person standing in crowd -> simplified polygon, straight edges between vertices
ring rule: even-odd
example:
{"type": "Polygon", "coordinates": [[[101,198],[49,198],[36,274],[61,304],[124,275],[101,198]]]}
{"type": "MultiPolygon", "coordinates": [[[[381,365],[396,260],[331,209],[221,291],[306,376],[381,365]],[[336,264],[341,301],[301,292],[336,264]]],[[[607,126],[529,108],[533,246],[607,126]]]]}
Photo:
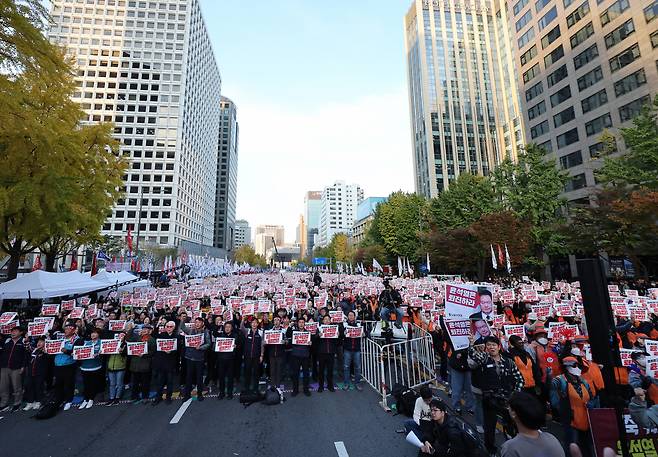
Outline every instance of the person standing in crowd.
{"type": "Polygon", "coordinates": [[[536,388],[541,380],[541,375],[538,366],[530,355],[525,349],[523,340],[517,335],[512,335],[509,339],[509,352],[510,356],[514,361],[519,371],[523,377],[524,383],[523,390],[528,393],[537,396],[536,388]]]}
{"type": "MultiPolygon", "coordinates": [[[[301,368],[303,380],[303,391],[306,396],[310,396],[309,378],[310,360],[310,345],[292,344],[291,359],[291,372],[293,388],[292,395],[294,397],[298,395],[299,391],[299,373],[301,368]]],[[[305,329],[305,319],[300,317],[297,321],[296,328],[290,327],[287,332],[287,339],[292,340],[294,331],[303,332],[308,332],[305,329]]]]}
{"type": "Polygon", "coordinates": [[[152,326],[148,324],[142,326],[139,335],[133,335],[131,342],[147,342],[147,349],[146,353],[138,356],[131,356],[129,364],[131,379],[131,399],[134,404],[142,404],[147,402],[149,398],[151,382],[152,368],[152,360],[155,349],[155,341],[151,334],[152,326]]]}
{"type": "Polygon", "coordinates": [[[191,399],[192,385],[196,385],[197,391],[197,401],[204,401],[203,390],[203,380],[205,356],[205,352],[210,346],[210,336],[208,332],[205,328],[205,323],[203,318],[199,317],[194,320],[194,326],[188,334],[191,335],[203,334],[200,343],[194,347],[185,346],[184,356],[186,364],[186,381],[185,392],[182,399],[185,401],[191,399]]]}
{"type": "MultiPolygon", "coordinates": [[[[363,388],[361,385],[361,370],[362,366],[361,349],[361,338],[356,338],[348,337],[343,330],[343,359],[344,363],[343,370],[343,390],[348,390],[350,385],[350,369],[353,363],[354,369],[354,388],[362,392],[363,388]]],[[[356,321],[356,315],[353,310],[348,313],[347,321],[343,327],[361,327],[356,321]]]]}
{"type": "Polygon", "coordinates": [[[242,343],[241,335],[234,329],[232,320],[224,323],[223,328],[216,332],[215,338],[232,338],[235,342],[233,351],[227,352],[220,352],[216,353],[216,366],[219,392],[218,397],[218,401],[225,398],[232,399],[233,395],[234,376],[233,372],[235,355],[242,343]]]}
{"type": "Polygon", "coordinates": [[[419,456],[458,457],[466,456],[466,447],[460,426],[447,412],[447,406],[443,401],[436,399],[432,399],[429,405],[431,420],[424,429],[422,441],[424,444],[420,449],[419,456]]]}
{"type": "MultiPolygon", "coordinates": [[[[335,392],[334,385],[334,364],[337,340],[337,338],[324,338],[320,337],[318,345],[319,370],[318,375],[318,380],[319,384],[316,392],[320,393],[324,391],[324,381],[327,380],[327,389],[331,392],[335,392]]],[[[329,316],[325,315],[322,322],[322,325],[331,325],[331,320],[329,316]]]]}
{"type": "Polygon", "coordinates": [[[483,426],[485,438],[485,446],[490,453],[496,452],[495,439],[495,432],[499,412],[506,413],[504,406],[507,397],[514,391],[520,391],[524,386],[523,378],[514,362],[501,354],[500,341],[494,337],[486,337],[485,342],[485,348],[484,352],[472,345],[474,337],[470,337],[471,346],[468,351],[468,363],[470,368],[476,372],[483,395],[483,426]]]}
{"type": "Polygon", "coordinates": [[[449,359],[449,368],[450,382],[452,407],[459,415],[462,412],[461,403],[463,397],[465,409],[472,415],[474,411],[474,399],[472,391],[471,375],[471,371],[468,364],[468,349],[462,349],[457,351],[453,350],[449,359]]]}
{"type": "MultiPolygon", "coordinates": [[[[270,369],[270,377],[271,385],[275,387],[280,387],[283,380],[283,372],[285,365],[285,344],[271,344],[266,346],[270,369]]],[[[273,320],[273,326],[271,330],[285,333],[281,325],[281,319],[279,316],[275,316],[273,320]]]]}
{"type": "Polygon", "coordinates": [[[174,381],[178,367],[180,342],[178,336],[175,331],[176,327],[175,321],[167,321],[162,330],[155,334],[156,346],[156,351],[153,356],[152,367],[153,376],[156,390],[156,394],[152,404],[157,405],[162,401],[163,391],[166,385],[166,404],[172,403],[172,396],[174,389],[174,381]],[[176,340],[176,349],[163,351],[157,349],[158,340],[176,340]]]}
{"type": "Polygon", "coordinates": [[[127,357],[126,352],[127,350],[125,342],[127,332],[123,331],[118,334],[121,341],[118,354],[110,354],[107,360],[107,375],[109,383],[108,396],[108,401],[105,406],[113,406],[118,405],[123,395],[124,383],[124,379],[127,366],[127,357]]]}
{"type": "Polygon", "coordinates": [[[85,346],[89,346],[93,347],[93,358],[83,360],[79,363],[83,379],[83,402],[80,404],[79,409],[91,408],[93,406],[95,397],[100,393],[104,392],[105,386],[105,381],[100,353],[101,343],[99,337],[101,329],[92,329],[90,332],[90,339],[84,342],[85,346]]]}
{"type": "Polygon", "coordinates": [[[257,392],[259,381],[259,370],[264,358],[264,345],[263,334],[259,327],[258,320],[254,318],[249,323],[249,329],[243,328],[244,336],[244,346],[243,350],[244,356],[244,390],[250,392],[257,392]]]}
{"type": "Polygon", "coordinates": [[[21,327],[15,326],[10,330],[10,336],[2,340],[0,350],[0,409],[3,411],[17,411],[21,407],[23,395],[23,386],[22,377],[29,360],[29,352],[22,335],[21,327]],[[8,403],[13,396],[13,401],[11,405],[8,403]]]}
{"type": "Polygon", "coordinates": [[[43,399],[46,373],[48,360],[44,350],[45,342],[45,337],[39,337],[36,342],[36,346],[31,352],[31,357],[26,370],[25,385],[25,394],[27,403],[23,410],[27,411],[32,409],[37,410],[41,407],[41,403],[43,399]]]}
{"type": "Polygon", "coordinates": [[[533,395],[523,392],[513,392],[509,401],[510,417],[514,422],[518,431],[517,435],[503,444],[501,450],[501,457],[525,457],[530,456],[553,457],[565,457],[565,451],[556,437],[550,433],[541,431],[545,424],[546,412],[541,402],[533,395]]]}
{"type": "Polygon", "coordinates": [[[65,411],[70,409],[73,399],[75,387],[76,362],[73,358],[73,348],[76,346],[82,346],[84,342],[76,333],[77,328],[74,322],[70,321],[64,325],[64,336],[65,342],[61,353],[55,355],[55,367],[54,371],[55,379],[55,400],[58,405],[64,404],[63,408],[65,411]]]}

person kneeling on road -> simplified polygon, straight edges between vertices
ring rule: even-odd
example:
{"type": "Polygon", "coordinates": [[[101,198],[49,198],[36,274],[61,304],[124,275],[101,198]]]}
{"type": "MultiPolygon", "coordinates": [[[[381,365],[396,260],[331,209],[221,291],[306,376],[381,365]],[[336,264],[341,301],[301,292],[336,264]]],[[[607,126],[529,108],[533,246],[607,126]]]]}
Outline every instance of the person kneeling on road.
{"type": "Polygon", "coordinates": [[[419,452],[419,456],[452,457],[462,457],[466,455],[466,448],[460,427],[451,416],[447,414],[447,406],[443,401],[436,399],[432,399],[429,405],[431,417],[431,421],[424,421],[423,438],[424,443],[419,452]]]}

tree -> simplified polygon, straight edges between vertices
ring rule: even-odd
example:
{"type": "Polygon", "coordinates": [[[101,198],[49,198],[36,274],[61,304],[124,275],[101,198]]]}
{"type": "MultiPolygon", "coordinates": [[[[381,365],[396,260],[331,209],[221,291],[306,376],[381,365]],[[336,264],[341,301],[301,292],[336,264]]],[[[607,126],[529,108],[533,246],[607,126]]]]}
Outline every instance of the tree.
{"type": "Polygon", "coordinates": [[[450,230],[443,230],[434,225],[431,230],[424,235],[424,242],[428,249],[432,265],[432,269],[439,272],[452,274],[458,272],[464,275],[478,272],[478,263],[483,257],[483,252],[480,245],[472,234],[470,230],[466,228],[458,228],[450,230]]]}
{"type": "Polygon", "coordinates": [[[257,254],[252,246],[248,245],[242,245],[235,251],[234,256],[234,261],[237,263],[246,263],[252,266],[264,267],[268,266],[266,260],[263,256],[257,254]]]}
{"type": "Polygon", "coordinates": [[[333,254],[334,259],[339,262],[349,262],[351,259],[352,250],[351,249],[348,242],[348,236],[344,233],[336,233],[333,237],[330,243],[329,248],[333,254]]]}
{"type": "Polygon", "coordinates": [[[467,173],[463,173],[451,184],[447,190],[431,201],[430,206],[430,213],[434,224],[439,228],[447,229],[464,228],[469,226],[478,219],[481,215],[493,212],[501,207],[495,197],[494,190],[488,178],[467,173]]]}
{"type": "MultiPolygon", "coordinates": [[[[633,127],[621,128],[621,134],[628,150],[626,154],[616,157],[605,157],[603,167],[596,172],[597,179],[606,186],[627,186],[634,189],[645,188],[651,190],[658,190],[658,95],[651,105],[645,105],[639,115],[633,119],[633,127]]],[[[607,135],[603,140],[609,145],[614,145],[614,137],[607,135]]],[[[608,147],[609,153],[617,148],[608,147]]]]}
{"type": "Polygon", "coordinates": [[[375,227],[377,236],[381,236],[382,245],[390,255],[408,257],[411,261],[418,260],[418,252],[420,245],[420,233],[424,220],[427,202],[424,198],[416,194],[409,194],[401,192],[395,192],[389,196],[388,201],[378,204],[372,227],[375,227]]]}
{"type": "MultiPolygon", "coordinates": [[[[510,211],[502,211],[494,213],[486,214],[480,217],[480,219],[471,225],[470,229],[471,233],[485,252],[490,252],[490,246],[498,244],[502,246],[507,245],[512,267],[523,264],[532,244],[531,235],[531,226],[529,222],[519,217],[514,213],[510,211]]],[[[506,265],[498,265],[499,270],[504,270],[506,265]]]]}

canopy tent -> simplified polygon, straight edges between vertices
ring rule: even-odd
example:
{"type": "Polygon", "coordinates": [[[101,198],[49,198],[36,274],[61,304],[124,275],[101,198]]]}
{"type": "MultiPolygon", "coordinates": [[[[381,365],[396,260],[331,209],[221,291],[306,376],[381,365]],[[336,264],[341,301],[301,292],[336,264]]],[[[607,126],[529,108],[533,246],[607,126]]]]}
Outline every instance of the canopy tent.
{"type": "Polygon", "coordinates": [[[41,270],[37,270],[0,285],[0,299],[38,299],[70,295],[81,294],[101,289],[107,287],[105,283],[97,281],[77,271],[73,271],[62,273],[47,272],[41,270]]]}
{"type": "MultiPolygon", "coordinates": [[[[101,269],[97,274],[91,277],[94,281],[105,283],[106,287],[117,286],[119,291],[132,291],[136,288],[141,287],[149,287],[152,283],[148,280],[141,280],[136,276],[126,271],[112,272],[108,272],[104,269],[101,269]]],[[[90,278],[90,273],[85,273],[86,276],[90,278]]]]}

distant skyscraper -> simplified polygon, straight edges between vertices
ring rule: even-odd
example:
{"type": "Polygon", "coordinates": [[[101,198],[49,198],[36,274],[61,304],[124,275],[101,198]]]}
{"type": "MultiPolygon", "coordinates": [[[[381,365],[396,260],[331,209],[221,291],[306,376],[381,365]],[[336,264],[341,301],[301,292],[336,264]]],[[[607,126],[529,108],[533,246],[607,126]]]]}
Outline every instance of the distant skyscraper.
{"type": "Polygon", "coordinates": [[[300,254],[302,257],[306,255],[308,247],[308,232],[306,222],[303,215],[300,215],[299,222],[297,229],[296,245],[298,245],[300,249],[300,254]]]}
{"type": "Polygon", "coordinates": [[[340,233],[350,234],[356,215],[357,207],[363,198],[363,191],[357,184],[347,184],[343,181],[337,181],[331,186],[325,187],[322,193],[321,202],[319,237],[318,246],[323,247],[329,244],[335,234],[340,233]]]}
{"type": "Polygon", "coordinates": [[[596,185],[594,171],[599,167],[604,148],[600,138],[606,128],[617,135],[617,149],[622,154],[625,150],[624,142],[619,138],[618,129],[639,113],[642,105],[651,101],[658,91],[658,19],[658,2],[654,1],[602,0],[552,2],[541,0],[535,3],[522,0],[510,3],[511,20],[516,33],[513,41],[517,56],[515,63],[521,89],[527,141],[536,143],[545,148],[551,158],[557,159],[558,166],[568,171],[570,179],[565,188],[567,200],[577,203],[589,204],[590,187],[596,185]]]}
{"type": "Polygon", "coordinates": [[[234,250],[244,245],[251,245],[251,229],[248,222],[245,220],[236,220],[234,228],[234,250]]]}
{"type": "Polygon", "coordinates": [[[130,227],[134,236],[149,244],[176,246],[185,241],[211,246],[213,241],[218,140],[221,78],[201,11],[197,0],[137,1],[111,0],[105,1],[51,0],[52,23],[48,34],[51,41],[65,47],[74,60],[76,71],[76,88],[72,97],[87,113],[87,122],[113,121],[115,137],[121,142],[120,153],[131,161],[125,177],[125,198],[119,200],[102,229],[102,234],[123,237],[130,227]]]}
{"type": "Polygon", "coordinates": [[[405,37],[416,193],[432,198],[444,190],[462,172],[486,175],[506,156],[515,157],[523,142],[518,97],[514,76],[509,33],[505,9],[498,0],[467,0],[460,2],[429,0],[415,0],[405,18],[405,37]]]}
{"type": "Polygon", "coordinates": [[[221,113],[218,148],[217,171],[217,182],[216,189],[214,246],[229,251],[233,249],[235,237],[235,223],[237,188],[239,127],[237,120],[237,110],[235,104],[229,99],[222,96],[220,103],[221,113]]]}
{"type": "Polygon", "coordinates": [[[260,225],[256,227],[256,232],[254,238],[254,246],[256,254],[265,256],[268,249],[274,247],[274,244],[272,240],[274,238],[277,248],[283,246],[285,242],[284,233],[284,227],[277,225],[260,225]]]}
{"type": "Polygon", "coordinates": [[[302,252],[302,255],[311,256],[314,246],[314,238],[318,233],[320,221],[321,201],[322,195],[322,191],[309,191],[305,193],[304,202],[304,218],[307,230],[307,244],[306,253],[302,252]]]}

